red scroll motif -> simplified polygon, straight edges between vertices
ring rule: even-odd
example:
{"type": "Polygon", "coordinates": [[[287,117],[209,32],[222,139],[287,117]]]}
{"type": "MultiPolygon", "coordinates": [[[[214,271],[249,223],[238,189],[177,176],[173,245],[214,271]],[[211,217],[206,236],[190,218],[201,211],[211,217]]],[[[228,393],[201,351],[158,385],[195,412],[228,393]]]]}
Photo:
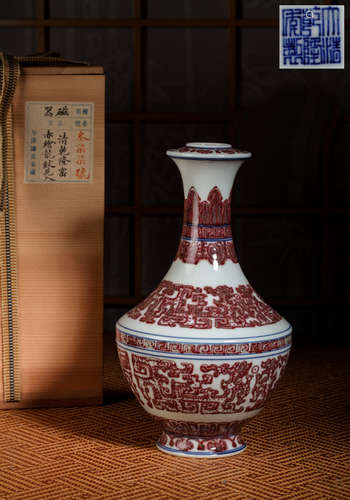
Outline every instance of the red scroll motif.
{"type": "Polygon", "coordinates": [[[241,285],[235,288],[224,285],[214,287],[197,287],[179,284],[164,280],[145,300],[128,312],[129,317],[150,324],[157,324],[163,326],[202,329],[209,329],[213,327],[227,329],[232,329],[240,327],[252,327],[272,324],[280,320],[281,316],[268,305],[257,295],[249,284],[241,285]]]}
{"type": "Polygon", "coordinates": [[[262,362],[259,372],[256,374],[255,383],[252,390],[252,396],[249,401],[254,404],[248,408],[248,411],[259,409],[269,399],[273,389],[277,383],[279,378],[282,376],[286,367],[286,362],[284,358],[280,356],[276,358],[270,358],[262,362]]]}
{"type": "Polygon", "coordinates": [[[255,376],[251,373],[252,362],[242,361],[231,363],[223,363],[221,365],[201,363],[199,374],[192,363],[186,362],[177,363],[172,360],[164,360],[145,357],[132,353],[131,355],[134,372],[135,385],[150,408],[175,412],[208,414],[217,413],[241,413],[244,409],[243,405],[250,391],[251,380],[255,376]],[[214,380],[221,375],[227,375],[222,381],[220,390],[215,388],[214,380]]]}
{"type": "Polygon", "coordinates": [[[130,363],[133,367],[133,373],[125,369],[125,361],[123,365],[123,371],[129,383],[131,382],[134,393],[142,403],[150,408],[154,409],[193,414],[237,414],[262,408],[281,375],[288,360],[288,354],[281,355],[262,361],[260,366],[252,361],[243,360],[219,363],[202,362],[197,365],[190,361],[163,359],[129,353],[119,346],[119,356],[122,352],[122,358],[130,356],[130,363]]]}
{"type": "Polygon", "coordinates": [[[212,265],[215,261],[220,265],[224,264],[227,259],[231,260],[236,263],[238,262],[232,238],[231,225],[231,198],[224,200],[218,187],[216,185],[210,192],[207,200],[202,200],[193,186],[189,191],[188,196],[185,200],[184,205],[184,222],[181,240],[176,257],[186,263],[198,264],[199,260],[208,260],[212,265]]]}
{"type": "Polygon", "coordinates": [[[214,438],[218,436],[228,436],[240,434],[241,428],[251,419],[243,419],[231,422],[222,422],[218,423],[214,422],[203,422],[179,421],[172,420],[155,416],[157,417],[153,417],[163,425],[164,431],[175,436],[193,436],[205,438],[214,438]]]}

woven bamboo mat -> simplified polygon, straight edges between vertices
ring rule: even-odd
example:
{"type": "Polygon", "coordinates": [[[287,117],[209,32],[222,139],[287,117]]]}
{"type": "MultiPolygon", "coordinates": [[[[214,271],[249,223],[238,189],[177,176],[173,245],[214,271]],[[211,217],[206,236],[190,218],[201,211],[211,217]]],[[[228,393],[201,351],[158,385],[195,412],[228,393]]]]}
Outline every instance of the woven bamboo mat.
{"type": "Polygon", "coordinates": [[[157,450],[154,444],[160,429],[138,405],[122,379],[113,346],[110,340],[106,350],[105,365],[106,404],[102,407],[96,407],[29,410],[10,410],[0,412],[0,499],[24,500],[53,499],[180,500],[184,499],[201,500],[293,500],[350,499],[350,411],[349,387],[350,373],[349,352],[341,349],[295,349],[284,378],[266,409],[243,430],[248,449],[239,455],[216,460],[172,457],[157,450]]]}

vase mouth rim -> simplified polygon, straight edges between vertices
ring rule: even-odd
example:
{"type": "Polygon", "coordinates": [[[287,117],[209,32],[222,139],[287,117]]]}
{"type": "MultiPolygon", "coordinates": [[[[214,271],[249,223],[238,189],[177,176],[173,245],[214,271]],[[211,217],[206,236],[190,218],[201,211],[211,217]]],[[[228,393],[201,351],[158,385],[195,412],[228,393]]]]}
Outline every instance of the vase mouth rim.
{"type": "Polygon", "coordinates": [[[232,145],[227,143],[209,142],[188,142],[185,146],[175,149],[170,149],[166,151],[166,155],[170,157],[175,158],[206,160],[241,160],[250,158],[252,156],[250,152],[242,150],[232,147],[232,145]]]}
{"type": "Polygon", "coordinates": [[[203,149],[201,148],[208,149],[228,149],[232,148],[232,145],[227,143],[206,142],[189,142],[184,146],[191,148],[196,148],[203,149]]]}

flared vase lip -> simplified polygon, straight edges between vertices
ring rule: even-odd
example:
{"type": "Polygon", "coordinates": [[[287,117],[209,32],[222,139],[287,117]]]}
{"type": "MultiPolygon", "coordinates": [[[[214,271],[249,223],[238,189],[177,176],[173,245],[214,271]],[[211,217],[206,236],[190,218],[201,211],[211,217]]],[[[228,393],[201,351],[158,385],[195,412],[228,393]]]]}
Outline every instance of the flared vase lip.
{"type": "Polygon", "coordinates": [[[249,152],[232,147],[232,145],[227,143],[205,142],[188,142],[185,146],[175,149],[170,149],[166,151],[166,155],[173,158],[204,160],[242,160],[250,158],[253,155],[249,152]]]}

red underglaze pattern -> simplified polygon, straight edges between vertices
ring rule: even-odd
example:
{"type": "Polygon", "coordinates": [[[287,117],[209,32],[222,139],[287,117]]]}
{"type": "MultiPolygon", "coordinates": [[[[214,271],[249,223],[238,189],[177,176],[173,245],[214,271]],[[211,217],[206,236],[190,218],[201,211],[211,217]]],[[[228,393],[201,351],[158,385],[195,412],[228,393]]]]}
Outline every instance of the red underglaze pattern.
{"type": "Polygon", "coordinates": [[[212,264],[216,262],[222,266],[227,260],[231,260],[236,263],[238,262],[232,238],[231,225],[231,197],[224,200],[218,187],[215,186],[210,192],[207,200],[202,200],[193,186],[190,190],[184,204],[184,222],[180,244],[175,259],[179,259],[185,263],[198,264],[199,261],[206,260],[212,264]],[[229,241],[219,241],[220,238],[230,238],[229,241]],[[209,239],[217,241],[198,241],[198,239],[209,239]]]}
{"type": "Polygon", "coordinates": [[[175,150],[171,150],[173,151],[177,151],[183,153],[197,153],[205,155],[210,154],[216,153],[217,154],[235,154],[242,153],[240,154],[245,154],[249,153],[246,151],[242,151],[238,149],[234,148],[198,148],[186,147],[182,147],[175,150]]]}
{"type": "Polygon", "coordinates": [[[253,361],[240,361],[217,363],[202,362],[195,365],[190,361],[158,359],[127,352],[119,346],[118,348],[123,371],[129,383],[140,402],[152,409],[198,414],[232,414],[259,409],[263,407],[284,369],[288,359],[288,353],[270,358],[256,365],[253,361]],[[215,385],[215,381],[220,378],[219,389],[215,385]]]}
{"type": "Polygon", "coordinates": [[[202,200],[194,187],[191,187],[185,200],[184,205],[184,222],[187,223],[211,225],[215,226],[217,225],[230,224],[231,220],[231,196],[227,199],[223,199],[220,189],[216,186],[209,192],[207,200],[202,200]]]}
{"type": "Polygon", "coordinates": [[[205,341],[199,344],[193,343],[186,343],[167,341],[163,341],[130,335],[123,332],[117,329],[117,340],[122,343],[130,346],[167,353],[186,354],[230,355],[251,354],[268,352],[285,347],[291,344],[291,335],[287,335],[281,338],[273,340],[245,343],[215,344],[206,344],[205,341]]]}
{"type": "Polygon", "coordinates": [[[237,448],[241,448],[244,443],[241,436],[237,435],[221,437],[214,437],[209,439],[183,436],[176,436],[170,433],[162,432],[158,442],[161,445],[179,452],[205,452],[218,453],[233,450],[237,448]]]}
{"type": "Polygon", "coordinates": [[[235,288],[223,285],[214,288],[208,286],[203,288],[179,284],[164,280],[145,300],[128,312],[128,316],[145,323],[173,327],[204,329],[216,328],[231,329],[242,327],[252,327],[272,324],[280,320],[281,316],[268,305],[257,295],[249,284],[241,285],[235,288]]]}
{"type": "Polygon", "coordinates": [[[234,246],[232,241],[202,242],[204,241],[191,242],[181,239],[175,259],[180,259],[183,263],[197,264],[202,260],[207,260],[212,265],[216,263],[219,265],[223,265],[228,260],[230,260],[237,264],[238,261],[234,246]]]}
{"type": "Polygon", "coordinates": [[[242,428],[250,419],[243,419],[238,421],[228,422],[222,422],[218,423],[214,422],[204,422],[178,421],[167,419],[160,417],[153,417],[160,422],[167,433],[176,436],[198,437],[205,438],[214,438],[218,436],[225,437],[223,436],[238,435],[242,428]]]}
{"type": "Polygon", "coordinates": [[[212,238],[216,237],[219,238],[231,238],[232,234],[230,225],[211,226],[212,225],[196,226],[192,225],[188,223],[185,223],[182,232],[182,236],[190,238],[212,238]]]}

